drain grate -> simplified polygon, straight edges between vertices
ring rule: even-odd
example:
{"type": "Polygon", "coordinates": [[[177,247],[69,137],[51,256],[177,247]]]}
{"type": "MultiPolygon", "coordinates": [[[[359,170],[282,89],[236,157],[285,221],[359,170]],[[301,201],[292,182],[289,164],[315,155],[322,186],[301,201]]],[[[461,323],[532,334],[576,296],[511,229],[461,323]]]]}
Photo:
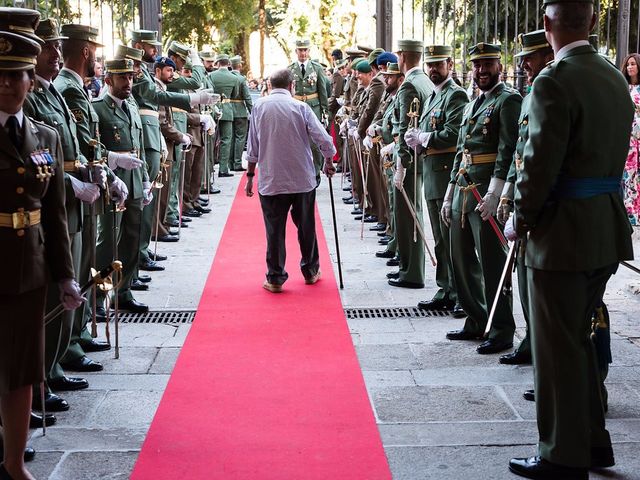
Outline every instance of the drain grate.
{"type": "Polygon", "coordinates": [[[416,307],[382,307],[378,308],[374,307],[372,308],[349,308],[345,309],[345,314],[348,319],[365,319],[388,318],[418,318],[440,316],[444,317],[448,316],[448,312],[438,311],[423,310],[416,307]]]}
{"type": "Polygon", "coordinates": [[[183,310],[181,311],[151,311],[142,314],[123,312],[120,313],[120,322],[125,323],[150,324],[189,324],[193,322],[195,315],[195,311],[191,310],[183,310]]]}

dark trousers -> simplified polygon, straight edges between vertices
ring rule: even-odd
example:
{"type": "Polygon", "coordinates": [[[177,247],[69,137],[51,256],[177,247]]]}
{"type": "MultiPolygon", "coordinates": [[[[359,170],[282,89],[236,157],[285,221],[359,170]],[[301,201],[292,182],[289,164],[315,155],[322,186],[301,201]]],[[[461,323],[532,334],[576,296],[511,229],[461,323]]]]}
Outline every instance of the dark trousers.
{"type": "Polygon", "coordinates": [[[315,275],[319,269],[319,258],[315,227],[315,201],[316,193],[315,189],[309,192],[268,196],[259,195],[265,224],[267,243],[266,261],[268,270],[266,276],[268,281],[273,284],[282,285],[289,277],[285,270],[286,250],[285,240],[287,217],[290,209],[293,222],[297,228],[301,257],[300,266],[303,276],[307,279],[315,275]]]}

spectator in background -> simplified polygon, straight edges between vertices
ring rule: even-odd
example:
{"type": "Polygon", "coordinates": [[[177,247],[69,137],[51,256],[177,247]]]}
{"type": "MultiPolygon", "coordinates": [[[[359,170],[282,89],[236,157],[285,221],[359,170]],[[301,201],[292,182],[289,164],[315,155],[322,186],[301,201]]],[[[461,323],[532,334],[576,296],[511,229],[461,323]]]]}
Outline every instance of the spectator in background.
{"type": "Polygon", "coordinates": [[[103,86],[103,67],[102,60],[98,59],[95,63],[94,70],[95,68],[95,75],[91,78],[85,79],[85,90],[90,94],[91,98],[99,98],[101,90],[103,86]]]}
{"type": "Polygon", "coordinates": [[[640,178],[639,174],[640,136],[640,55],[637,53],[631,53],[624,61],[621,70],[629,85],[629,89],[632,100],[635,106],[635,113],[631,131],[629,154],[628,155],[623,175],[624,189],[624,202],[630,221],[633,226],[640,226],[640,178]]]}

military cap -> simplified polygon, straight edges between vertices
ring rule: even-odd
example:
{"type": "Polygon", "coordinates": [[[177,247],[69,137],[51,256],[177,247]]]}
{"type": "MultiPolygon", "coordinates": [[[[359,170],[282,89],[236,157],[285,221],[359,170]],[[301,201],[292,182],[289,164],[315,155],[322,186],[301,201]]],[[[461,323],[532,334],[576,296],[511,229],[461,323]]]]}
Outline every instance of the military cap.
{"type": "Polygon", "coordinates": [[[561,3],[594,3],[593,0],[544,0],[543,7],[550,4],[561,3]]]}
{"type": "Polygon", "coordinates": [[[48,18],[41,21],[36,29],[36,34],[41,40],[45,42],[61,40],[67,39],[69,37],[62,36],[60,33],[60,29],[57,20],[52,18],[48,18]]]}
{"type": "Polygon", "coordinates": [[[356,46],[345,49],[345,53],[346,53],[348,57],[360,57],[364,56],[367,53],[356,46]]]}
{"type": "Polygon", "coordinates": [[[551,48],[546,38],[544,30],[538,30],[524,34],[520,34],[518,38],[521,47],[521,51],[514,57],[523,57],[545,48],[551,48]]]}
{"type": "Polygon", "coordinates": [[[177,67],[175,63],[171,58],[165,56],[156,58],[156,60],[154,64],[154,69],[157,68],[171,67],[175,69],[177,69],[177,67]]]}
{"type": "Polygon", "coordinates": [[[384,49],[380,48],[376,48],[370,52],[367,59],[369,64],[377,64],[376,61],[379,55],[380,55],[385,52],[384,49]]]}
{"type": "Polygon", "coordinates": [[[207,51],[203,51],[199,53],[200,58],[205,61],[213,61],[215,60],[215,56],[213,52],[207,51]]]}
{"type": "Polygon", "coordinates": [[[243,60],[241,56],[240,55],[236,55],[229,58],[230,61],[232,66],[241,65],[243,62],[243,60]]]}
{"type": "Polygon", "coordinates": [[[355,70],[357,66],[360,62],[365,62],[367,61],[363,58],[355,58],[351,63],[351,69],[355,70]]]}
{"type": "Polygon", "coordinates": [[[40,14],[38,11],[24,8],[4,7],[0,7],[0,30],[23,35],[41,44],[44,42],[39,38],[35,32],[40,19],[40,14]]]}
{"type": "Polygon", "coordinates": [[[361,60],[356,64],[355,69],[357,71],[361,73],[370,73],[372,70],[370,63],[367,61],[361,60]]]}
{"type": "Polygon", "coordinates": [[[215,63],[225,60],[229,61],[230,59],[229,55],[225,54],[218,54],[215,58],[215,63]]]}
{"type": "Polygon", "coordinates": [[[142,59],[144,51],[136,48],[130,47],[123,45],[119,45],[116,50],[114,57],[117,59],[129,59],[140,62],[142,59]]]}
{"type": "Polygon", "coordinates": [[[94,44],[98,47],[105,47],[97,41],[98,33],[99,33],[98,29],[88,25],[74,24],[66,24],[62,26],[61,31],[62,34],[70,39],[87,41],[94,44]]]}
{"type": "Polygon", "coordinates": [[[172,41],[168,48],[168,52],[176,55],[180,57],[184,60],[188,59],[189,53],[189,47],[181,43],[176,41],[172,41]]]}
{"type": "Polygon", "coordinates": [[[36,57],[41,53],[41,47],[39,43],[24,35],[5,31],[0,31],[0,71],[15,71],[30,70],[34,68],[37,62],[36,57]]]}
{"type": "Polygon", "coordinates": [[[500,60],[501,56],[501,46],[496,44],[492,44],[486,43],[481,42],[473,46],[469,49],[470,61],[485,59],[496,59],[500,60]]]}
{"type": "Polygon", "coordinates": [[[374,49],[371,47],[361,45],[357,44],[359,45],[356,45],[358,49],[362,51],[367,55],[373,51],[374,49]]]}
{"type": "Polygon", "coordinates": [[[443,61],[448,59],[452,57],[453,53],[453,47],[446,45],[430,45],[425,47],[424,52],[425,57],[424,58],[424,63],[434,63],[443,61]]]}
{"type": "Polygon", "coordinates": [[[349,63],[347,59],[343,59],[336,62],[336,67],[338,68],[342,68],[346,67],[348,63],[349,63]]]}
{"type": "Polygon", "coordinates": [[[115,74],[134,73],[134,64],[132,59],[126,58],[121,58],[117,59],[105,60],[105,74],[115,74]]]}
{"type": "Polygon", "coordinates": [[[311,45],[311,43],[309,39],[298,39],[297,41],[296,39],[295,45],[297,49],[309,49],[311,45]]]}
{"type": "Polygon", "coordinates": [[[423,49],[423,43],[421,40],[409,39],[399,39],[397,45],[397,52],[415,52],[422,53],[423,49]]]}
{"type": "Polygon", "coordinates": [[[148,44],[158,46],[162,46],[161,42],[159,42],[157,38],[158,32],[150,30],[132,30],[131,34],[133,42],[147,43],[148,44]]]}
{"type": "Polygon", "coordinates": [[[400,71],[398,63],[388,63],[387,66],[387,70],[382,72],[381,71],[382,75],[399,75],[403,72],[400,71]]]}
{"type": "Polygon", "coordinates": [[[385,52],[381,54],[380,54],[376,60],[378,65],[386,65],[389,63],[397,63],[398,61],[398,57],[394,54],[390,52],[385,52]]]}

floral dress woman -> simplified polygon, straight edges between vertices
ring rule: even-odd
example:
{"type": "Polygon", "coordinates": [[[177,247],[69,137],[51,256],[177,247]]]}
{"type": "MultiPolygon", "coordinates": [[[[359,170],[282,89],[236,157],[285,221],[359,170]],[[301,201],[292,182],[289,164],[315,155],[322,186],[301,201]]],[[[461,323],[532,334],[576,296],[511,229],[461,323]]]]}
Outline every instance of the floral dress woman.
{"type": "Polygon", "coordinates": [[[631,130],[630,147],[623,175],[624,197],[624,202],[630,221],[633,226],[640,226],[640,140],[640,55],[636,54],[631,54],[625,60],[623,64],[622,72],[629,84],[629,89],[632,100],[635,106],[635,113],[631,130]]]}

